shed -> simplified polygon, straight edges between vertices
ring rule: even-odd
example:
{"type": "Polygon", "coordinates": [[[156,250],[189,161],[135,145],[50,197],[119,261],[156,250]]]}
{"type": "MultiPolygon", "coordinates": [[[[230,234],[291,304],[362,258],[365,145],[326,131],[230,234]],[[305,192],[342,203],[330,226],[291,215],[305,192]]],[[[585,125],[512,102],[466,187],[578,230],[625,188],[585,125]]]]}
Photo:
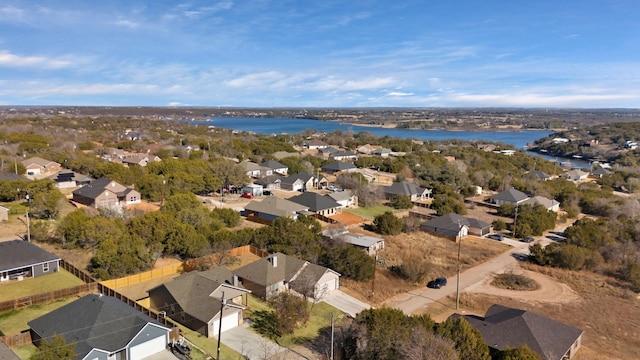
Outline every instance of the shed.
{"type": "Polygon", "coordinates": [[[5,207],[1,206],[0,207],[0,221],[8,221],[9,217],[8,218],[9,213],[9,209],[5,207]]]}

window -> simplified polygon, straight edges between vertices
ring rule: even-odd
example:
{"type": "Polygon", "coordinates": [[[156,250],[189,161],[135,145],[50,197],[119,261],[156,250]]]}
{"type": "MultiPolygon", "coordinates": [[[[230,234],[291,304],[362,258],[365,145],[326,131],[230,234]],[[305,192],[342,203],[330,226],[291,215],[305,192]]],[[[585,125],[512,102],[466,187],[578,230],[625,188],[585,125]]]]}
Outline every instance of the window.
{"type": "Polygon", "coordinates": [[[45,263],[41,266],[43,267],[43,272],[48,272],[49,270],[49,263],[45,263]]]}
{"type": "Polygon", "coordinates": [[[137,197],[135,196],[131,196],[130,198],[130,202],[134,202],[137,201],[137,197]]]}

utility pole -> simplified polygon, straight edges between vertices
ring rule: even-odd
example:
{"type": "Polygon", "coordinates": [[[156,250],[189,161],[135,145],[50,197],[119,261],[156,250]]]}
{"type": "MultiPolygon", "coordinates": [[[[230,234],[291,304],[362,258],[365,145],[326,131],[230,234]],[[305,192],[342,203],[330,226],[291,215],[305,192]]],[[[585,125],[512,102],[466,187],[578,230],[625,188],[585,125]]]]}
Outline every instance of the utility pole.
{"type": "Polygon", "coordinates": [[[331,325],[331,336],[330,355],[330,360],[334,360],[334,318],[333,313],[330,313],[331,325]]]}
{"type": "Polygon", "coordinates": [[[457,275],[456,296],[456,310],[460,309],[459,308],[459,299],[460,279],[460,275],[461,271],[460,262],[461,244],[462,240],[462,227],[463,229],[460,219],[459,222],[459,239],[458,243],[457,264],[457,275]]]}
{"type": "Polygon", "coordinates": [[[217,346],[217,355],[215,359],[220,360],[221,340],[221,332],[223,316],[223,309],[226,302],[225,301],[224,296],[224,292],[222,292],[221,303],[219,321],[218,337],[217,346]]]}
{"type": "Polygon", "coordinates": [[[30,196],[27,192],[26,199],[28,203],[28,208],[26,214],[27,236],[27,241],[30,242],[31,242],[30,230],[30,196]]]}
{"type": "Polygon", "coordinates": [[[517,237],[515,236],[516,232],[516,225],[518,214],[518,205],[516,205],[515,212],[513,227],[512,236],[513,238],[517,237]]]}

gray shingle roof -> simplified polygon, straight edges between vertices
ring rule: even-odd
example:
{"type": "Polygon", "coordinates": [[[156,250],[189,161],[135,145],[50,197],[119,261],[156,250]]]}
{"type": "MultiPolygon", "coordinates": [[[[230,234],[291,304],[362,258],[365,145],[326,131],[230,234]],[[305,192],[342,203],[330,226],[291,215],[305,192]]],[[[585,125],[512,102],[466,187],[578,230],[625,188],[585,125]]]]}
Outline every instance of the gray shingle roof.
{"type": "Polygon", "coordinates": [[[274,170],[285,168],[287,168],[288,167],[279,162],[274,160],[267,160],[260,165],[274,170]]]}
{"type": "Polygon", "coordinates": [[[255,200],[246,205],[244,209],[256,212],[278,216],[290,216],[295,213],[308,210],[308,207],[299,204],[291,201],[274,196],[270,196],[260,201],[255,200]]]}
{"type": "Polygon", "coordinates": [[[355,169],[357,168],[353,163],[349,162],[337,161],[335,161],[330,163],[323,166],[322,167],[322,171],[328,172],[332,172],[343,171],[351,169],[355,169]]]}
{"type": "Polygon", "coordinates": [[[392,185],[384,187],[385,194],[394,195],[405,195],[409,196],[418,194],[422,194],[426,189],[420,187],[412,183],[405,181],[400,182],[394,182],[392,185]]]}
{"type": "Polygon", "coordinates": [[[515,347],[525,344],[542,356],[542,359],[559,360],[582,334],[582,330],[556,321],[528,311],[506,307],[499,305],[492,305],[487,312],[484,319],[474,316],[463,316],[473,327],[481,332],[486,343],[492,348],[503,349],[508,346],[515,347]]]}
{"type": "Polygon", "coordinates": [[[305,261],[292,257],[286,255],[282,253],[276,253],[269,256],[253,262],[235,270],[235,274],[241,278],[249,280],[259,285],[266,286],[274,284],[283,281],[289,282],[305,263],[305,261]],[[276,259],[276,266],[272,266],[274,256],[276,259]]]}
{"type": "Polygon", "coordinates": [[[296,196],[289,198],[290,201],[300,204],[306,207],[312,211],[317,212],[328,209],[337,208],[341,206],[337,201],[330,197],[325,195],[321,195],[317,193],[308,191],[296,196]]]}
{"type": "Polygon", "coordinates": [[[182,309],[187,313],[205,323],[206,323],[219,313],[221,304],[220,300],[210,296],[213,292],[224,284],[232,284],[232,273],[225,267],[222,266],[202,272],[192,272],[176,278],[171,281],[159,286],[164,286],[182,309]]]}
{"type": "Polygon", "coordinates": [[[52,254],[29,242],[21,240],[11,240],[13,241],[0,242],[0,271],[6,271],[14,269],[17,269],[35,264],[39,264],[56,260],[60,260],[60,258],[52,254]]]}
{"type": "Polygon", "coordinates": [[[529,196],[522,192],[513,188],[504,191],[489,198],[495,201],[500,200],[506,202],[513,203],[517,203],[525,200],[529,198],[529,196]]]}
{"type": "Polygon", "coordinates": [[[75,350],[80,359],[93,349],[96,348],[112,352],[124,348],[146,324],[151,323],[159,325],[156,321],[145,315],[119,300],[112,297],[90,294],[27,323],[31,329],[43,338],[49,338],[56,334],[63,334],[68,343],[76,342],[75,350]]]}
{"type": "MultiPolygon", "coordinates": [[[[105,188],[113,181],[111,179],[105,178],[100,178],[74,191],[72,193],[80,196],[91,199],[95,199],[101,194],[108,189],[105,188]]],[[[117,196],[122,196],[123,194],[116,193],[117,196]]]]}
{"type": "Polygon", "coordinates": [[[431,227],[435,228],[448,230],[453,231],[457,233],[460,225],[465,225],[472,228],[479,228],[481,229],[490,226],[490,224],[477,219],[473,218],[464,217],[454,213],[450,213],[445,215],[431,219],[422,223],[420,227],[431,227]]]}

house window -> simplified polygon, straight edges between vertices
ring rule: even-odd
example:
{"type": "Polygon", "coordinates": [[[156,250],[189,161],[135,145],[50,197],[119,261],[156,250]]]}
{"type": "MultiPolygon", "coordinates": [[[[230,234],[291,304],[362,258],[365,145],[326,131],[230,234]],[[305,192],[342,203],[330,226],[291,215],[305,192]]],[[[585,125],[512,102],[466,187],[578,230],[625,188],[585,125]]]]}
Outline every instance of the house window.
{"type": "Polygon", "coordinates": [[[41,266],[43,267],[42,271],[43,269],[43,272],[48,272],[49,270],[49,263],[45,263],[41,266]]]}
{"type": "Polygon", "coordinates": [[[135,196],[131,196],[130,198],[130,202],[132,202],[137,201],[137,197],[135,196]]]}

